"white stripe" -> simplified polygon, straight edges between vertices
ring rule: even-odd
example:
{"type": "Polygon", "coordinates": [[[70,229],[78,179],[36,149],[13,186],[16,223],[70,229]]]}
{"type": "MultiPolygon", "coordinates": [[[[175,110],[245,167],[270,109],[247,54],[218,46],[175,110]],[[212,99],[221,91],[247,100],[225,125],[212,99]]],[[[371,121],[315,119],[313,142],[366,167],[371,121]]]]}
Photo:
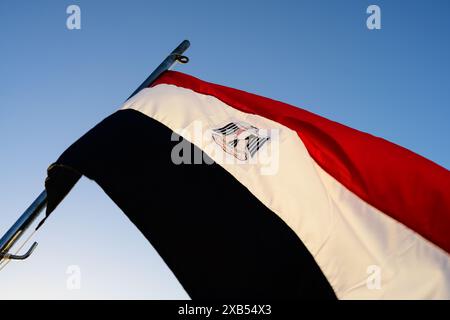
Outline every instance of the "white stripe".
{"type": "Polygon", "coordinates": [[[322,169],[310,156],[296,132],[264,117],[241,112],[215,98],[171,85],[164,84],[144,90],[124,104],[123,108],[133,108],[162,123],[202,149],[253,193],[258,199],[279,216],[294,230],[313,256],[340,299],[450,299],[450,256],[444,251],[405,226],[369,205],[347,189],[322,169]],[[231,122],[246,122],[260,129],[279,129],[278,139],[269,139],[257,154],[267,146],[275,148],[275,140],[279,142],[279,163],[275,174],[261,174],[268,171],[267,164],[241,162],[237,164],[223,163],[224,151],[218,146],[211,148],[214,143],[210,133],[198,138],[198,125],[206,134],[231,122]],[[376,274],[371,274],[378,266],[381,273],[381,288],[376,288],[376,274]]]}

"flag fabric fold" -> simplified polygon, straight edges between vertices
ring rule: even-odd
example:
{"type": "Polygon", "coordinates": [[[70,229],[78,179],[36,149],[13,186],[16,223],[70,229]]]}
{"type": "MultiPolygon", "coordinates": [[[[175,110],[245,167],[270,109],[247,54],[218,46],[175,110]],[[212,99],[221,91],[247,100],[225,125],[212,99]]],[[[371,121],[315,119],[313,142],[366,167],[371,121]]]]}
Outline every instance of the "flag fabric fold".
{"type": "Polygon", "coordinates": [[[450,298],[450,172],[434,163],[397,145],[286,104],[231,88],[205,82],[180,72],[167,71],[153,84],[125,103],[120,110],[104,120],[76,142],[50,167],[46,184],[49,200],[48,215],[82,175],[96,181],[153,245],[192,298],[296,298],[391,299],[450,298]]]}

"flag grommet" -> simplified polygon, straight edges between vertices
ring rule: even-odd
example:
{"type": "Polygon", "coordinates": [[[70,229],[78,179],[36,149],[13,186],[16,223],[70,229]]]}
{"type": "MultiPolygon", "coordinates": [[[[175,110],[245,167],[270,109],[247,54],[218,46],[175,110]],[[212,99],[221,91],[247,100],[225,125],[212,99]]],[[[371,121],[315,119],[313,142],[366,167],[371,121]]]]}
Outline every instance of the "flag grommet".
{"type": "Polygon", "coordinates": [[[181,55],[177,55],[176,60],[180,63],[185,64],[189,62],[189,58],[187,56],[181,55]]]}

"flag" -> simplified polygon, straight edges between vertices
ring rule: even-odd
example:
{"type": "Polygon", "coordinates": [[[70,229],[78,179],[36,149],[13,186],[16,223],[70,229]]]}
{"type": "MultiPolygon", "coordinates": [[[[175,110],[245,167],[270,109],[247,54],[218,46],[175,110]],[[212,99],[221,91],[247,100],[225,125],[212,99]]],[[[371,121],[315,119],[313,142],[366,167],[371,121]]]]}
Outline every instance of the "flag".
{"type": "Polygon", "coordinates": [[[179,72],[167,71],[150,87],[144,89],[69,147],[49,169],[46,184],[48,195],[47,215],[51,213],[82,175],[94,180],[122,210],[155,248],[193,299],[247,298],[260,299],[295,299],[299,298],[340,299],[450,299],[450,171],[402,147],[287,104],[224,86],[209,83],[179,72]]]}

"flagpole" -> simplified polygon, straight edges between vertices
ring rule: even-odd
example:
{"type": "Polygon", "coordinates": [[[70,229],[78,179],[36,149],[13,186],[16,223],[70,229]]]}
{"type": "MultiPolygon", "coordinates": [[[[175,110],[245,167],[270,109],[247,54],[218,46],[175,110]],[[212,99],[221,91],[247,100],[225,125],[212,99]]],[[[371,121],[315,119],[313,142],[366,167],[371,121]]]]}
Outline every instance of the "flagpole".
{"type": "MultiPolygon", "coordinates": [[[[29,257],[37,245],[36,241],[32,245],[25,254],[20,255],[9,253],[9,251],[13,245],[17,242],[45,208],[47,204],[47,194],[45,189],[40,194],[11,227],[3,236],[0,240],[0,263],[4,260],[23,260],[29,257]]],[[[144,88],[148,87],[164,72],[171,68],[176,62],[186,63],[190,60],[182,54],[189,48],[190,44],[189,40],[185,40],[179,44],[147,78],[130,96],[127,100],[128,100],[144,88]]],[[[34,229],[37,230],[41,225],[41,223],[34,229]]]]}

